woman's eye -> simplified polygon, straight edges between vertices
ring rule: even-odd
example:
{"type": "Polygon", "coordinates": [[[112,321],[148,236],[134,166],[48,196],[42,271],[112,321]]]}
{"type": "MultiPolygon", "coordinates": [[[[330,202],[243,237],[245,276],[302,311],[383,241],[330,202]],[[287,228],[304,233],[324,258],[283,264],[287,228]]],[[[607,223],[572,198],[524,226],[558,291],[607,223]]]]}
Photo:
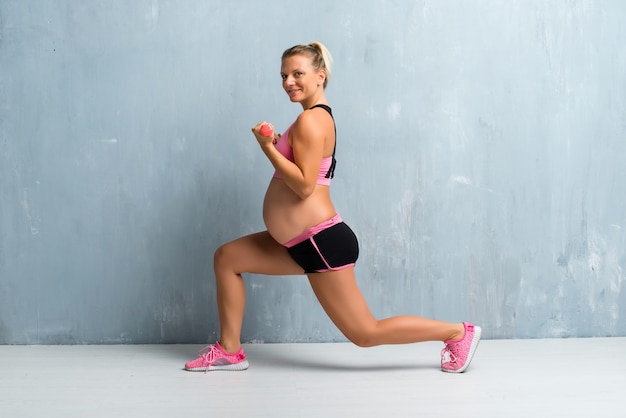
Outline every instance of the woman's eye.
{"type": "MultiPolygon", "coordinates": [[[[297,71],[299,72],[294,72],[293,75],[294,78],[300,78],[305,75],[304,74],[303,72],[297,71]]],[[[288,77],[288,75],[286,74],[281,74],[281,78],[284,82],[288,77]]]]}

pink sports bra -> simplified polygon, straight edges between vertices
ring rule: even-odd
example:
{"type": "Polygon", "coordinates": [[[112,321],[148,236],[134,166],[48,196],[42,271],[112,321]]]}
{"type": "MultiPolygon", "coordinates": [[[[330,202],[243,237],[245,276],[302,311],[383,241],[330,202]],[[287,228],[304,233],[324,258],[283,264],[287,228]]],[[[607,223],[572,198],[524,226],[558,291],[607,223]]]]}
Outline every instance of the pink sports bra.
{"type": "MultiPolygon", "coordinates": [[[[330,186],[331,180],[334,176],[334,172],[336,164],[335,156],[336,144],[332,156],[323,158],[321,162],[320,168],[317,179],[316,184],[330,186]]],[[[291,126],[283,133],[283,134],[279,140],[275,145],[276,149],[285,157],[290,161],[294,162],[293,150],[288,141],[288,136],[291,126]]],[[[310,108],[320,107],[323,108],[332,116],[331,108],[327,105],[319,104],[310,108]]],[[[282,178],[276,170],[273,176],[275,178],[282,178]]],[[[335,136],[336,134],[336,126],[335,128],[335,136]]]]}

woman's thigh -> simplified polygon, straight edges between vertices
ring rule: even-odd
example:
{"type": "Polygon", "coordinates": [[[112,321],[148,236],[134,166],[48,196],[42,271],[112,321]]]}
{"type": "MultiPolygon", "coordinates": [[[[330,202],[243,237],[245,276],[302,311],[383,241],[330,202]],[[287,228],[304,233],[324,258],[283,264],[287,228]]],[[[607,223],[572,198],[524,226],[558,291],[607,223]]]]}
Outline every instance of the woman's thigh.
{"type": "Polygon", "coordinates": [[[271,275],[299,275],[304,274],[303,270],[290,256],[286,248],[273,239],[267,231],[264,231],[239,238],[222,245],[216,250],[214,258],[214,267],[217,274],[222,268],[239,274],[244,273],[249,273],[271,275]]]}
{"type": "Polygon", "coordinates": [[[315,294],[323,308],[335,325],[351,340],[357,339],[364,333],[376,326],[377,320],[372,314],[364,297],[357,284],[353,268],[347,268],[342,270],[308,275],[310,283],[315,294]]]}

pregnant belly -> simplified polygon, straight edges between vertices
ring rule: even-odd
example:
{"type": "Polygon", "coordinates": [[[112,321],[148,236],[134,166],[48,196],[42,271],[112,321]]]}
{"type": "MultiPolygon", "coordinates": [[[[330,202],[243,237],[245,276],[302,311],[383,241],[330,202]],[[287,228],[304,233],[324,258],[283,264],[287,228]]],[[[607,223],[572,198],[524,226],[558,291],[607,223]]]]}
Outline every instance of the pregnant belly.
{"type": "Polygon", "coordinates": [[[307,229],[333,217],[337,213],[330,199],[329,191],[327,186],[317,186],[312,194],[304,200],[299,197],[280,179],[273,178],[266,193],[263,208],[263,217],[267,230],[277,242],[283,244],[307,229]]]}

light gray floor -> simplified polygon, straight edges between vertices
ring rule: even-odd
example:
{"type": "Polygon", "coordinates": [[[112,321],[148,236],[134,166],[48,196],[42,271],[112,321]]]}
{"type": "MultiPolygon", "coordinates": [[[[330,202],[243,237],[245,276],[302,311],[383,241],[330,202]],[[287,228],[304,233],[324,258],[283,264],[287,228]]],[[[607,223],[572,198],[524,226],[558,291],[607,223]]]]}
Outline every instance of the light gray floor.
{"type": "Polygon", "coordinates": [[[448,374],[439,371],[439,352],[443,344],[431,343],[362,349],[349,344],[273,344],[244,346],[251,365],[245,372],[226,372],[194,373],[182,371],[182,366],[201,346],[178,345],[122,346],[0,346],[0,417],[378,417],[626,417],[626,338],[603,339],[519,340],[486,340],[481,342],[472,365],[465,374],[448,374]]]}

